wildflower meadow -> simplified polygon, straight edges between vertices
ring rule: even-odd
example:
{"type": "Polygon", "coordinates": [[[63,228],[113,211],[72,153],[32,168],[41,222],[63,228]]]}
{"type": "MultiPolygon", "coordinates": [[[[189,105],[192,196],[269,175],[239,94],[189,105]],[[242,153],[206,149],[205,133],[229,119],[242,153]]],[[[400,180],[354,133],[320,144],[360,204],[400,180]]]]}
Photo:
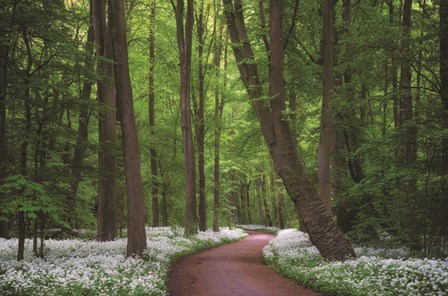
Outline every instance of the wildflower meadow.
{"type": "Polygon", "coordinates": [[[324,260],[312,244],[307,234],[294,229],[287,229],[279,232],[276,238],[272,239],[263,251],[263,257],[266,263],[282,274],[294,280],[326,295],[381,296],[393,295],[414,296],[448,296],[448,259],[419,259],[407,257],[407,252],[403,249],[395,249],[391,250],[366,248],[355,248],[359,258],[342,262],[332,262],[324,260]]]}
{"type": "Polygon", "coordinates": [[[73,240],[45,240],[45,258],[32,257],[32,240],[26,240],[26,255],[23,261],[15,261],[17,240],[13,239],[8,240],[0,239],[0,296],[15,295],[31,296],[36,295],[139,295],[167,295],[165,283],[169,268],[179,257],[204,249],[241,239],[247,235],[244,231],[237,229],[228,229],[224,228],[219,232],[206,231],[189,238],[183,236],[183,228],[158,227],[160,228],[147,228],[147,250],[142,258],[126,258],[126,239],[120,239],[109,242],[104,242],[73,240]]]}

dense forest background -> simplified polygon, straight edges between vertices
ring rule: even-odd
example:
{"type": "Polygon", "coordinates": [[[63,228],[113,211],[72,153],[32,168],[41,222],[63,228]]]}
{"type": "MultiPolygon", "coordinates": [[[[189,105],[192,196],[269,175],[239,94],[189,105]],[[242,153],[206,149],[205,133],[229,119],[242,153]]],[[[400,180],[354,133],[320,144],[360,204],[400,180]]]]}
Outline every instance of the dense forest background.
{"type": "MultiPolygon", "coordinates": [[[[131,93],[126,93],[126,80],[118,68],[121,51],[116,50],[120,35],[109,19],[118,15],[97,1],[71,0],[61,1],[1,0],[0,31],[0,237],[25,235],[44,236],[44,229],[96,229],[99,240],[113,239],[130,223],[129,198],[139,195],[139,181],[128,185],[141,177],[128,177],[127,164],[134,161],[140,164],[145,225],[185,225],[187,182],[192,182],[198,201],[188,204],[200,230],[238,224],[262,224],[283,227],[302,227],[295,207],[277,173],[264,139],[250,93],[238,68],[244,61],[235,62],[235,42],[230,43],[228,6],[241,4],[249,44],[253,52],[251,63],[257,64],[261,89],[269,89],[273,84],[270,68],[276,44],[270,32],[270,1],[224,1],[194,0],[191,46],[190,106],[192,127],[193,179],[186,173],[185,159],[184,107],[181,103],[182,42],[188,43],[188,10],[185,36],[178,35],[183,29],[182,1],[136,0],[124,2],[131,93]],[[126,122],[135,122],[138,141],[130,140],[126,122]],[[115,100],[115,93],[132,100],[134,110],[127,114],[125,100],[115,100]]],[[[438,255],[447,253],[448,210],[448,0],[298,1],[287,0],[282,13],[281,49],[284,66],[282,75],[285,103],[282,120],[288,122],[308,177],[324,199],[342,231],[355,243],[389,242],[408,246],[415,251],[438,255]]],[[[265,94],[263,101],[275,99],[265,94]]]]}

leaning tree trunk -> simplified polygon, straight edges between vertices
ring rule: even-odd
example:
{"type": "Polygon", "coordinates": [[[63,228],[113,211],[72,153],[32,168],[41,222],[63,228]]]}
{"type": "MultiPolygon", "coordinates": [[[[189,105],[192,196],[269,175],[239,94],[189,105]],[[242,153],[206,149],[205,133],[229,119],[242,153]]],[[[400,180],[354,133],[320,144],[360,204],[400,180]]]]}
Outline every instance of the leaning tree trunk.
{"type": "Polygon", "coordinates": [[[178,0],[175,6],[173,0],[171,0],[176,16],[176,30],[179,53],[180,65],[180,77],[181,87],[180,91],[181,99],[181,124],[183,139],[185,174],[186,207],[185,224],[185,235],[194,235],[197,231],[196,202],[196,187],[195,164],[195,156],[192,131],[191,118],[190,98],[191,78],[192,33],[194,19],[193,0],[187,0],[187,7],[185,29],[183,24],[184,14],[184,0],[178,0]]]}
{"type": "MultiPolygon", "coordinates": [[[[98,101],[100,105],[99,116],[99,165],[98,205],[97,224],[97,241],[108,241],[113,240],[117,237],[118,231],[118,185],[117,181],[118,167],[115,150],[116,138],[116,107],[115,88],[110,81],[99,81],[97,84],[97,91],[98,101]]],[[[114,77],[114,73],[113,64],[104,61],[103,59],[113,59],[110,22],[106,26],[106,11],[105,2],[98,0],[92,1],[92,11],[95,39],[97,46],[97,57],[102,59],[98,61],[97,68],[101,73],[113,81],[114,77]]]]}
{"type": "Polygon", "coordinates": [[[272,0],[270,9],[271,43],[270,86],[269,92],[271,97],[270,108],[266,103],[253,53],[247,35],[245,26],[241,0],[222,0],[225,6],[228,29],[233,47],[235,57],[242,80],[245,86],[252,105],[255,110],[264,138],[267,144],[277,172],[283,181],[284,185],[309,233],[311,239],[325,259],[344,260],[349,257],[354,257],[355,254],[348,241],[336,224],[307,175],[302,161],[299,157],[290,129],[288,121],[283,117],[285,109],[285,102],[283,86],[283,42],[282,21],[284,2],[280,0],[272,0]]]}
{"type": "Polygon", "coordinates": [[[142,185],[140,163],[140,155],[138,137],[133,106],[132,90],[129,72],[127,43],[126,38],[126,26],[123,0],[109,0],[109,7],[113,46],[114,59],[116,63],[114,68],[116,80],[117,99],[119,107],[122,136],[122,145],[123,149],[127,199],[128,238],[127,243],[127,256],[141,256],[147,246],[145,228],[145,214],[143,189],[142,185]]]}

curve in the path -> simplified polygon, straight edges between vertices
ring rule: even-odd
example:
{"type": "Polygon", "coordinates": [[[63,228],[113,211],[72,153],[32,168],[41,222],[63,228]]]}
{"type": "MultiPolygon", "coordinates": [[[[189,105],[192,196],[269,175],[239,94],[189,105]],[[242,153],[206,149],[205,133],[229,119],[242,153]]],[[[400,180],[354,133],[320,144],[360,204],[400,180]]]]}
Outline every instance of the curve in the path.
{"type": "Polygon", "coordinates": [[[249,237],[235,243],[208,250],[203,252],[185,257],[172,267],[169,275],[168,288],[169,296],[293,296],[315,296],[320,295],[281,276],[262,263],[260,255],[262,248],[275,236],[268,234],[264,234],[251,232],[249,237]]]}

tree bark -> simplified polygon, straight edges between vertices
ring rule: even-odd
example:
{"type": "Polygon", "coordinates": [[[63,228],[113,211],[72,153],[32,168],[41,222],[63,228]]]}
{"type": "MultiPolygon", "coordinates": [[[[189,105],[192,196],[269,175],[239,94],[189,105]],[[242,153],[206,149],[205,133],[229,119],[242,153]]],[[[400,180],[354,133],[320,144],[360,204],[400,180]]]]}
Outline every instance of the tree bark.
{"type": "Polygon", "coordinates": [[[143,188],[142,186],[140,162],[140,153],[138,137],[133,106],[133,101],[132,90],[129,72],[127,43],[126,38],[126,26],[123,0],[109,0],[110,14],[110,19],[112,30],[112,39],[114,58],[116,63],[114,68],[116,80],[117,99],[119,107],[122,136],[122,143],[124,159],[124,166],[126,186],[127,200],[128,239],[127,244],[127,256],[141,256],[147,246],[145,228],[145,217],[143,188]]]}
{"type": "MultiPolygon", "coordinates": [[[[448,129],[448,33],[448,0],[440,0],[439,14],[440,20],[440,33],[439,50],[440,60],[440,90],[442,106],[442,128],[446,130],[448,129]]],[[[442,172],[443,176],[443,180],[441,188],[442,192],[446,192],[448,188],[448,139],[446,136],[442,143],[442,156],[443,162],[442,166],[444,169],[442,172]]]]}
{"type": "MultiPolygon", "coordinates": [[[[215,87],[214,100],[215,98],[214,115],[214,170],[213,177],[214,183],[213,190],[214,194],[213,213],[213,231],[217,232],[219,231],[220,205],[221,185],[220,168],[220,147],[221,135],[222,117],[224,105],[224,97],[220,93],[219,88],[215,87]]],[[[216,0],[214,0],[215,14],[214,26],[215,38],[216,40],[214,44],[214,58],[213,62],[215,67],[217,81],[220,77],[220,71],[222,47],[222,43],[223,21],[220,22],[219,31],[216,36],[217,17],[219,10],[219,6],[216,0]]]]}
{"type": "Polygon", "coordinates": [[[355,253],[345,237],[336,224],[307,175],[302,161],[299,157],[293,140],[288,121],[284,120],[285,102],[283,87],[283,39],[282,22],[284,1],[280,0],[271,1],[270,11],[271,45],[272,52],[269,72],[270,82],[270,107],[263,98],[263,91],[253,53],[246,32],[242,7],[240,0],[223,0],[226,16],[228,29],[233,47],[236,62],[243,82],[245,86],[252,105],[255,110],[264,138],[268,146],[275,168],[304,223],[312,240],[324,258],[335,260],[344,260],[349,257],[354,257],[355,253]]]}
{"type": "MultiPolygon", "coordinates": [[[[416,126],[413,120],[413,99],[411,89],[412,80],[410,43],[411,33],[411,22],[412,0],[404,0],[403,19],[402,25],[403,29],[402,51],[403,57],[400,79],[401,99],[402,121],[403,125],[400,127],[405,129],[404,136],[404,160],[408,169],[412,169],[417,160],[416,126]]],[[[417,179],[412,175],[406,183],[406,195],[410,209],[410,213],[408,218],[408,239],[412,250],[420,250],[421,246],[419,237],[418,222],[416,211],[418,206],[416,203],[417,183],[417,179]]]]}
{"type": "Polygon", "coordinates": [[[330,169],[331,163],[331,155],[335,148],[335,135],[333,123],[333,113],[330,105],[332,92],[335,86],[334,77],[334,38],[334,0],[323,0],[323,67],[322,71],[323,83],[323,93],[320,126],[320,135],[318,157],[318,164],[319,184],[320,194],[329,213],[332,213],[331,200],[331,174],[330,169]]]}
{"type": "Polygon", "coordinates": [[[98,191],[97,238],[98,241],[108,241],[116,239],[118,232],[118,185],[117,181],[118,169],[117,159],[115,151],[116,145],[116,107],[115,88],[112,81],[114,80],[114,68],[113,64],[105,61],[103,59],[112,59],[113,55],[111,29],[110,19],[106,25],[106,2],[99,0],[92,0],[92,12],[94,28],[95,41],[97,46],[96,53],[97,57],[102,59],[98,60],[97,69],[110,81],[98,81],[97,86],[97,95],[100,106],[99,115],[99,184],[98,191]]]}
{"type": "Polygon", "coordinates": [[[194,18],[193,0],[187,0],[186,18],[184,29],[184,0],[178,0],[175,6],[174,0],[170,0],[175,11],[176,17],[176,32],[179,52],[180,66],[180,76],[181,86],[180,90],[181,102],[181,125],[183,137],[183,142],[185,173],[186,208],[185,223],[185,235],[192,235],[197,233],[196,200],[196,186],[195,163],[195,156],[192,131],[191,118],[190,98],[191,80],[191,67],[192,45],[192,34],[194,18]]]}
{"type": "Polygon", "coordinates": [[[152,138],[150,142],[150,156],[151,178],[151,189],[152,211],[152,227],[158,227],[160,223],[159,220],[159,203],[158,199],[159,191],[159,187],[157,163],[157,155],[154,141],[155,113],[155,87],[154,83],[155,69],[155,30],[156,8],[156,1],[152,0],[151,5],[149,36],[149,57],[150,61],[149,74],[149,125],[152,138]]]}
{"type": "Polygon", "coordinates": [[[198,53],[198,85],[199,101],[196,120],[197,122],[197,137],[196,137],[198,149],[198,166],[199,188],[199,230],[204,232],[207,228],[206,207],[206,191],[205,160],[204,156],[205,148],[205,123],[204,112],[205,96],[204,81],[205,77],[204,62],[204,41],[205,37],[204,32],[204,1],[200,1],[199,15],[197,18],[198,53]]]}
{"type": "Polygon", "coordinates": [[[265,210],[265,225],[271,227],[273,226],[273,225],[271,217],[267,200],[267,199],[266,180],[264,175],[263,174],[262,179],[261,190],[264,208],[265,210]]]}
{"type": "Polygon", "coordinates": [[[266,221],[264,215],[262,200],[263,199],[262,194],[262,188],[263,184],[262,182],[262,178],[261,176],[256,179],[256,185],[255,183],[256,188],[257,198],[257,205],[259,220],[259,224],[261,225],[265,225],[266,223],[266,221]]]}

